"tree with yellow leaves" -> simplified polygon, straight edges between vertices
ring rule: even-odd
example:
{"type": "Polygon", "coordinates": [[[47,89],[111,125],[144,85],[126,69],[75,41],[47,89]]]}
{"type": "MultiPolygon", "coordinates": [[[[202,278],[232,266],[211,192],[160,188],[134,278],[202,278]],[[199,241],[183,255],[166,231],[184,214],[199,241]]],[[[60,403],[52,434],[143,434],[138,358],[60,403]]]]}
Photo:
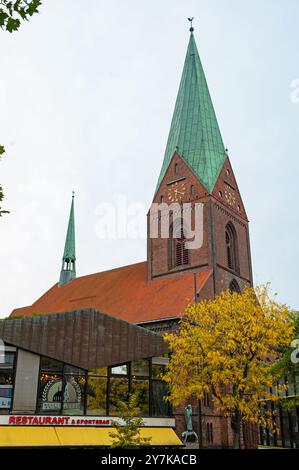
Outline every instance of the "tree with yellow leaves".
{"type": "Polygon", "coordinates": [[[180,323],[178,332],[165,335],[165,339],[169,342],[172,355],[164,380],[168,383],[170,395],[169,399],[175,406],[193,397],[202,399],[204,392],[210,392],[215,406],[224,415],[231,418],[234,435],[233,447],[239,449],[241,424],[247,422],[272,427],[274,422],[271,416],[260,412],[259,402],[260,398],[277,400],[283,391],[271,389],[275,380],[272,363],[279,358],[281,348],[290,344],[294,328],[288,307],[271,298],[268,285],[255,288],[247,288],[240,294],[226,290],[213,300],[205,300],[188,306],[183,319],[180,323]]]}

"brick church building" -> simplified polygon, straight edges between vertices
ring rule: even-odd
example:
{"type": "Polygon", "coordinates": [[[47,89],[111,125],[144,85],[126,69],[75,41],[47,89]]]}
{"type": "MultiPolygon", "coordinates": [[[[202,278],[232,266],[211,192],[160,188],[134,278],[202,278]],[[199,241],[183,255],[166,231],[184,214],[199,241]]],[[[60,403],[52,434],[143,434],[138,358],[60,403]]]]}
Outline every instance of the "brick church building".
{"type": "MultiPolygon", "coordinates": [[[[176,203],[180,205],[189,204],[192,224],[194,225],[194,208],[197,203],[203,203],[203,234],[201,247],[193,249],[186,248],[188,240],[181,228],[174,233],[173,221],[170,215],[170,238],[164,238],[160,235],[156,238],[150,238],[151,215],[149,210],[148,220],[147,261],[80,277],[76,276],[75,231],[74,218],[74,197],[72,202],[61,272],[59,281],[31,305],[16,309],[11,313],[12,317],[30,317],[35,314],[49,315],[86,309],[93,309],[113,317],[149,330],[159,335],[176,329],[188,303],[205,298],[211,299],[227,288],[240,292],[244,287],[253,284],[252,274],[248,220],[231,162],[224,145],[196,44],[192,26],[189,42],[162,166],[156,187],[153,191],[153,203],[165,204],[176,203]]],[[[212,403],[211,397],[207,394],[202,401],[201,406],[203,445],[207,447],[229,447],[232,443],[232,432],[230,419],[218,415],[212,403]]],[[[183,407],[173,410],[178,436],[184,429],[183,407]]],[[[248,428],[243,433],[243,445],[252,446],[256,441],[256,430],[248,428]]],[[[193,402],[193,429],[198,430],[198,404],[193,402]]]]}

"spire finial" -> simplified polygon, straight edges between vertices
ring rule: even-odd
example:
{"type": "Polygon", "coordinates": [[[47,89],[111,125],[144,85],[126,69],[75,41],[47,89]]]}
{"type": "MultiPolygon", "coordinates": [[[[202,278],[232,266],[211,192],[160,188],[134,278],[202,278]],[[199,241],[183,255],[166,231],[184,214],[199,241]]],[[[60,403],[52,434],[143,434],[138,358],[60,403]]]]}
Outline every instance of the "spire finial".
{"type": "Polygon", "coordinates": [[[189,23],[190,21],[191,26],[189,30],[191,33],[194,31],[193,24],[194,17],[190,18],[188,18],[189,23]]]}
{"type": "Polygon", "coordinates": [[[72,197],[74,200],[75,193],[73,189],[72,193],[72,197]]]}

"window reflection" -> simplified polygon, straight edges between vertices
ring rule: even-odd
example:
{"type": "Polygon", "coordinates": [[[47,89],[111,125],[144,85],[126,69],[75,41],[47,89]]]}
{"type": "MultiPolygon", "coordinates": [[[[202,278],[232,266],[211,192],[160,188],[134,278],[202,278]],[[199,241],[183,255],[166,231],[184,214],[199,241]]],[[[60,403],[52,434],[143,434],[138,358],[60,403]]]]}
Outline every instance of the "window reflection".
{"type": "Polygon", "coordinates": [[[155,416],[168,416],[169,414],[169,405],[164,399],[167,395],[167,384],[164,382],[156,380],[155,379],[152,383],[152,415],[155,416]]]}
{"type": "Polygon", "coordinates": [[[142,417],[143,416],[149,416],[149,380],[143,380],[133,379],[132,382],[132,392],[138,394],[138,407],[140,408],[142,417]]]}
{"type": "Polygon", "coordinates": [[[161,381],[163,376],[165,373],[165,366],[161,365],[153,364],[152,367],[152,375],[153,379],[161,379],[161,381]]]}
{"type": "Polygon", "coordinates": [[[114,375],[127,375],[128,373],[128,369],[127,364],[122,364],[124,365],[119,365],[111,368],[111,374],[114,375]]]}
{"type": "Polygon", "coordinates": [[[65,364],[64,369],[65,370],[63,370],[65,374],[71,374],[81,376],[79,375],[84,375],[85,371],[82,369],[65,364]]]}
{"type": "Polygon", "coordinates": [[[107,376],[107,368],[105,367],[106,368],[102,368],[92,369],[88,371],[88,375],[93,376],[107,376]]]}
{"type": "Polygon", "coordinates": [[[148,360],[144,360],[142,361],[136,361],[132,362],[132,376],[143,376],[148,377],[149,375],[149,362],[148,360]]]}
{"type": "Polygon", "coordinates": [[[14,372],[15,352],[1,351],[0,376],[0,409],[4,409],[8,410],[11,409],[13,393],[14,376],[14,372]]]}
{"type": "Polygon", "coordinates": [[[129,390],[129,382],[127,378],[122,378],[110,377],[110,385],[109,408],[109,415],[113,416],[117,415],[119,411],[119,401],[125,402],[128,400],[129,390]]]}
{"type": "Polygon", "coordinates": [[[42,357],[41,360],[40,366],[42,371],[45,372],[53,372],[62,373],[63,371],[63,363],[46,357],[42,357]]]}
{"type": "Polygon", "coordinates": [[[63,379],[62,375],[46,373],[42,373],[40,377],[40,382],[38,400],[38,411],[43,414],[60,414],[62,406],[63,390],[63,379]]]}
{"type": "Polygon", "coordinates": [[[162,381],[162,377],[165,372],[165,367],[169,359],[166,355],[156,358],[141,360],[109,367],[94,369],[87,372],[81,369],[46,358],[41,358],[41,370],[39,386],[37,412],[43,414],[88,415],[117,416],[119,412],[119,401],[126,402],[130,393],[137,392],[139,396],[139,405],[142,416],[169,416],[169,404],[163,399],[167,392],[167,385],[162,381]]]}
{"type": "Polygon", "coordinates": [[[70,415],[80,415],[84,414],[84,400],[85,380],[85,376],[69,375],[64,376],[63,401],[63,414],[70,415]]]}
{"type": "Polygon", "coordinates": [[[90,376],[88,379],[87,390],[87,415],[106,415],[106,409],[107,387],[107,379],[103,377],[95,377],[90,376]]]}

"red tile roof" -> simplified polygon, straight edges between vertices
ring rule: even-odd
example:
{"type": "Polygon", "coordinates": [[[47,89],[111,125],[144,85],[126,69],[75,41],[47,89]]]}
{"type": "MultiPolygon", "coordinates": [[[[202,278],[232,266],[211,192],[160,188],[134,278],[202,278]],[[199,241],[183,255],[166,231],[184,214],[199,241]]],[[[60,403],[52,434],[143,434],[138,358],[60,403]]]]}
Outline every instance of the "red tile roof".
{"type": "MultiPolygon", "coordinates": [[[[89,275],[79,277],[60,287],[56,284],[34,303],[31,306],[15,309],[10,316],[28,316],[34,314],[45,314],[56,313],[86,308],[94,308],[100,311],[133,323],[137,323],[162,319],[180,317],[184,311],[187,304],[194,300],[194,286],[193,273],[179,274],[162,279],[158,279],[148,282],[147,277],[147,262],[135,264],[89,275]]],[[[197,273],[197,284],[198,292],[202,289],[211,274],[211,269],[197,273]]]]}

